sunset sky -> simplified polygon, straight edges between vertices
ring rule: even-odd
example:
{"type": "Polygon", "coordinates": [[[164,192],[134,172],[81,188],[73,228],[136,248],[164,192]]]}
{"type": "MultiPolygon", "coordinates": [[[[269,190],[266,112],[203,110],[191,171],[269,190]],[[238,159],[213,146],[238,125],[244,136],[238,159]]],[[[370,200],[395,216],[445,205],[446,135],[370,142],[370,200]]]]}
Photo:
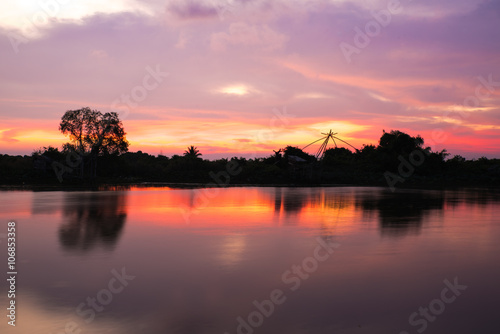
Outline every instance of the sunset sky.
{"type": "Polygon", "coordinates": [[[181,154],[189,144],[197,146],[206,158],[238,156],[265,156],[286,145],[304,147],[331,129],[341,138],[359,148],[364,144],[376,144],[383,130],[399,129],[415,136],[420,134],[434,150],[447,149],[452,155],[460,154],[468,158],[500,157],[500,1],[476,0],[209,0],[116,0],[108,2],[93,0],[0,1],[0,154],[30,154],[34,149],[50,145],[59,147],[68,139],[57,130],[64,111],[88,107],[105,112],[115,111],[119,113],[131,144],[130,150],[166,155],[181,154]]]}

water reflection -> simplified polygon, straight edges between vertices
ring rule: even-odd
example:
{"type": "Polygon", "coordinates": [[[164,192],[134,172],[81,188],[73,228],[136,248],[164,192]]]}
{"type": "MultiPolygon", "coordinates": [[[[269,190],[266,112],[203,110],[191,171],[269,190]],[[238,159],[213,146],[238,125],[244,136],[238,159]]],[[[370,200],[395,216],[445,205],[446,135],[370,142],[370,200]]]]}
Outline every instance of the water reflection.
{"type": "Polygon", "coordinates": [[[283,225],[290,225],[297,224],[306,211],[314,211],[329,212],[332,216],[343,216],[349,209],[360,210],[365,218],[378,220],[381,233],[390,236],[400,236],[419,232],[424,222],[432,217],[442,215],[445,207],[454,208],[462,205],[485,206],[495,202],[500,202],[500,189],[468,189],[460,191],[418,190],[400,190],[393,192],[384,188],[273,188],[267,199],[269,210],[273,210],[275,219],[284,218],[283,225]],[[285,217],[280,217],[283,213],[285,217]]]}
{"type": "Polygon", "coordinates": [[[282,192],[282,205],[284,212],[288,215],[299,214],[300,212],[307,203],[309,199],[309,194],[303,191],[297,191],[297,189],[285,189],[282,192]]]}
{"type": "Polygon", "coordinates": [[[425,217],[443,210],[445,201],[444,192],[434,191],[429,191],[425,192],[419,191],[402,191],[392,192],[388,190],[381,190],[372,194],[366,193],[357,199],[357,206],[363,210],[368,211],[368,213],[377,212],[382,233],[396,236],[408,233],[418,233],[421,227],[425,217]]]}
{"type": "MultiPolygon", "coordinates": [[[[393,236],[403,235],[409,233],[418,233],[426,217],[438,213],[443,210],[445,202],[445,193],[440,191],[410,191],[412,190],[393,192],[380,188],[360,189],[352,188],[324,188],[320,189],[308,188],[274,188],[274,199],[270,196],[268,205],[274,209],[275,217],[279,217],[281,213],[285,214],[283,225],[289,225],[299,222],[301,216],[306,216],[309,211],[322,212],[324,216],[330,217],[329,222],[336,222],[343,217],[350,214],[354,211],[361,211],[363,216],[370,219],[378,219],[382,233],[393,236]],[[296,219],[290,219],[292,215],[296,219]]],[[[317,223],[321,217],[317,216],[317,223]]]]}
{"type": "Polygon", "coordinates": [[[367,187],[315,188],[295,188],[291,187],[261,188],[193,189],[151,188],[147,191],[139,187],[131,187],[129,194],[141,189],[142,195],[135,200],[142,209],[141,216],[160,225],[173,225],[186,226],[185,215],[190,226],[207,226],[206,222],[230,228],[236,228],[246,226],[262,226],[266,224],[268,212],[272,218],[269,225],[296,226],[323,226],[331,228],[340,221],[343,229],[347,228],[346,221],[352,225],[374,220],[378,222],[381,233],[391,236],[397,236],[418,233],[427,220],[438,217],[447,208],[459,208],[464,205],[484,206],[491,202],[500,200],[499,191],[485,189],[453,191],[419,190],[400,190],[393,192],[385,188],[367,187]],[[244,215],[241,210],[252,209],[252,215],[244,215]],[[255,218],[258,213],[259,219],[255,218]]]}
{"type": "Polygon", "coordinates": [[[99,245],[103,246],[107,249],[112,249],[118,241],[127,217],[126,208],[126,192],[116,192],[85,192],[71,193],[64,197],[64,205],[62,210],[64,223],[59,227],[59,239],[62,246],[67,250],[71,250],[88,251],[99,245]]]}
{"type": "MultiPolygon", "coordinates": [[[[495,324],[500,269],[494,265],[498,258],[500,229],[497,218],[500,211],[498,191],[473,190],[461,191],[400,191],[393,193],[380,188],[252,188],[221,188],[215,196],[200,197],[204,190],[179,190],[158,188],[89,192],[0,193],[2,220],[19,217],[19,232],[22,237],[23,287],[19,292],[24,304],[20,333],[61,333],[69,319],[78,323],[82,332],[98,334],[167,333],[237,333],[238,317],[246,319],[256,310],[254,302],[267,300],[275,289],[283,290],[287,299],[254,333],[385,333],[416,332],[408,323],[408,316],[439,296],[443,280],[458,277],[460,283],[471,286],[456,303],[446,305],[446,312],[437,321],[430,323],[426,333],[489,333],[495,324]],[[75,307],[90,298],[101,298],[110,278],[110,270],[122,268],[137,278],[88,324],[75,311],[75,307]],[[339,242],[342,246],[315,270],[311,270],[296,292],[283,282],[283,273],[313,257],[318,234],[327,242],[339,242]],[[189,208],[189,202],[193,211],[188,225],[183,216],[184,208],[189,208]],[[119,241],[120,249],[111,255],[103,248],[116,246],[119,241]],[[68,256],[68,252],[88,252],[83,256],[68,256]],[[28,201],[32,203],[31,216],[26,208],[28,201]],[[405,239],[391,237],[409,235],[405,239]]],[[[0,297],[1,305],[8,301],[5,295],[0,297]]],[[[239,330],[247,334],[253,330],[239,330]]]]}
{"type": "Polygon", "coordinates": [[[326,188],[274,188],[274,211],[279,213],[282,209],[287,214],[300,214],[303,209],[308,208],[314,208],[323,207],[331,209],[341,209],[353,204],[353,197],[351,191],[345,191],[345,188],[340,191],[334,187],[330,189],[326,188]]]}
{"type": "Polygon", "coordinates": [[[490,188],[491,189],[486,188],[484,189],[469,189],[453,191],[446,191],[446,204],[451,207],[455,207],[461,204],[475,205],[483,207],[496,202],[500,202],[500,189],[490,188]]]}

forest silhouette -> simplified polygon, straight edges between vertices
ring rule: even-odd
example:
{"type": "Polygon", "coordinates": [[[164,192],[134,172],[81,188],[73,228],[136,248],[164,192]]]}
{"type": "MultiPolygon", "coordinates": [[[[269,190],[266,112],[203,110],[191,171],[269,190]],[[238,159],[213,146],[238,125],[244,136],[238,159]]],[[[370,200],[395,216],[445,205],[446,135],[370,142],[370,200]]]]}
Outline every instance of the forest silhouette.
{"type": "Polygon", "coordinates": [[[251,184],[256,185],[291,184],[306,185],[343,184],[388,186],[392,189],[397,187],[462,186],[491,186],[500,184],[500,160],[483,158],[468,160],[458,154],[450,158],[446,150],[435,152],[425,145],[425,140],[419,136],[412,136],[399,130],[383,131],[377,145],[365,145],[360,149],[340,147],[328,148],[324,144],[324,150],[319,154],[313,155],[296,146],[290,145],[271,152],[267,157],[255,158],[235,157],[212,160],[205,159],[196,146],[189,145],[182,155],[165,156],[161,155],[154,156],[144,152],[128,152],[129,145],[123,125],[116,113],[103,113],[87,108],[67,111],[62,118],[59,130],[69,136],[70,141],[62,145],[62,149],[50,146],[38,149],[30,155],[20,156],[0,155],[0,184],[6,185],[33,184],[76,185],[157,182],[177,184],[219,186],[251,184]]]}

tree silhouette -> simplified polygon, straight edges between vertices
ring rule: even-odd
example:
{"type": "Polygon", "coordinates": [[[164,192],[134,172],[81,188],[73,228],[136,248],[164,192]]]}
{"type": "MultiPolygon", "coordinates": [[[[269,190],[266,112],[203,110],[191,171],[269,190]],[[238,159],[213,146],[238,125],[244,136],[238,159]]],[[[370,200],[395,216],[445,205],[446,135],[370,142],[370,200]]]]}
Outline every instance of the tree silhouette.
{"type": "Polygon", "coordinates": [[[199,150],[195,147],[193,146],[189,146],[187,150],[184,152],[184,156],[190,158],[197,158],[202,155],[199,150]]]}
{"type": "MultiPolygon", "coordinates": [[[[90,175],[95,177],[97,156],[101,154],[120,154],[128,151],[129,142],[125,139],[125,132],[121,121],[116,112],[107,113],[103,114],[99,111],[87,107],[77,110],[70,110],[65,113],[62,118],[59,129],[62,133],[69,136],[70,142],[63,145],[65,151],[78,152],[84,161],[85,156],[90,157],[90,175]]],[[[83,162],[81,165],[82,177],[83,175],[83,162]]]]}
{"type": "Polygon", "coordinates": [[[413,137],[405,133],[398,130],[392,130],[390,133],[383,131],[383,135],[380,139],[378,149],[382,152],[389,152],[394,153],[397,155],[404,154],[402,155],[408,154],[415,150],[424,150],[423,146],[424,142],[423,138],[419,136],[413,137]]]}
{"type": "Polygon", "coordinates": [[[339,164],[348,164],[352,162],[353,154],[353,152],[348,149],[341,147],[334,147],[336,148],[331,148],[326,150],[324,153],[323,158],[323,162],[326,164],[338,165],[339,164]]]}
{"type": "Polygon", "coordinates": [[[316,161],[316,158],[312,155],[309,154],[305,152],[301,149],[297,147],[295,147],[288,145],[284,150],[284,154],[285,158],[289,160],[291,156],[293,157],[297,157],[307,162],[311,162],[316,161]]]}

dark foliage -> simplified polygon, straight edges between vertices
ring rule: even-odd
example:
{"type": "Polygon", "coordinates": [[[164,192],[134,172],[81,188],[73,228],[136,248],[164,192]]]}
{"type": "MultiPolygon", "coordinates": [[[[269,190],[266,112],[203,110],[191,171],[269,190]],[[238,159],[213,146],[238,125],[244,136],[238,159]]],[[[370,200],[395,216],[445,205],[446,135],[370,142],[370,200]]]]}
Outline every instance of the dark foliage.
{"type": "MultiPolygon", "coordinates": [[[[367,144],[355,152],[345,148],[332,148],[327,150],[322,160],[317,161],[315,157],[297,147],[289,146],[264,158],[247,159],[241,158],[210,160],[202,159],[199,150],[193,146],[188,147],[182,156],[154,156],[140,151],[112,154],[104,152],[97,156],[97,178],[91,182],[108,183],[159,182],[222,185],[235,184],[343,184],[388,186],[392,180],[396,186],[426,187],[433,186],[489,186],[500,185],[500,160],[483,158],[475,160],[467,160],[459,155],[447,160],[447,151],[432,152],[430,148],[424,146],[424,139],[419,136],[414,137],[399,131],[384,132],[377,146],[367,144]]],[[[71,177],[71,157],[69,152],[48,146],[36,151],[30,156],[16,156],[0,155],[0,184],[22,184],[49,183],[60,184],[53,168],[54,164],[65,165],[68,171],[64,176],[63,184],[73,184],[89,181],[71,177]]]]}

